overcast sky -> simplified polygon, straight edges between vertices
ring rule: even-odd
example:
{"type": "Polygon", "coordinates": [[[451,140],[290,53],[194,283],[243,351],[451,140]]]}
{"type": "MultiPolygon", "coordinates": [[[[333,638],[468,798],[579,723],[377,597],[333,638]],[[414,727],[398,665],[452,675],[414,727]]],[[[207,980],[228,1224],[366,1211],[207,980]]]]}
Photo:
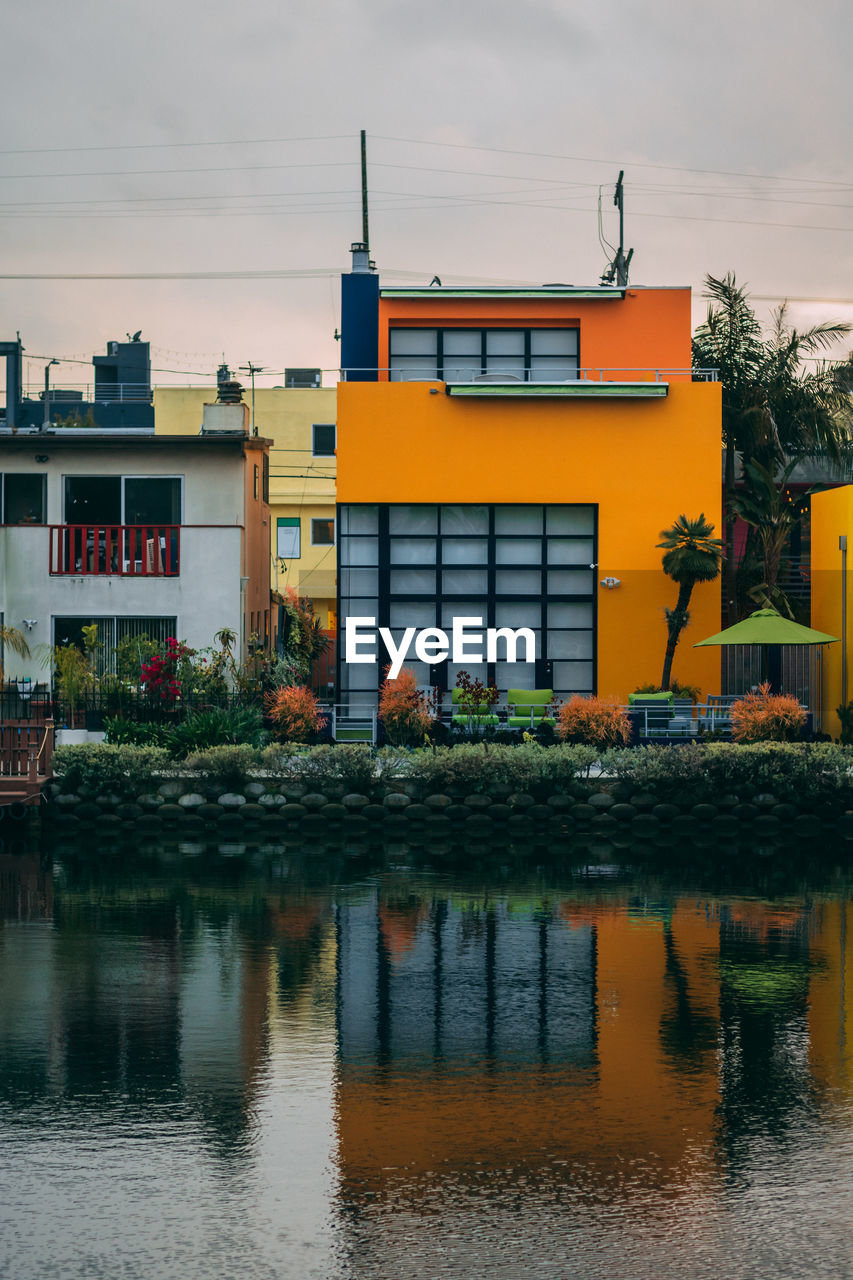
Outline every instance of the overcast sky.
{"type": "MultiPolygon", "coordinates": [[[[278,383],[285,365],[335,366],[340,271],[361,231],[358,130],[368,130],[371,251],[385,283],[432,279],[595,283],[611,255],[599,242],[597,207],[601,188],[604,236],[613,245],[618,228],[611,197],[619,168],[625,169],[626,247],[634,246],[633,283],[692,285],[699,319],[703,276],[735,270],[767,317],[777,296],[822,299],[792,307],[795,320],[853,319],[853,179],[850,172],[852,9],[840,0],[720,0],[710,7],[677,0],[599,0],[595,6],[548,0],[502,6],[488,0],[316,0],[298,5],[151,0],[143,7],[96,0],[31,0],[5,14],[0,179],[0,339],[21,333],[38,384],[45,356],[88,358],[140,327],[153,349],[156,382],[187,381],[191,372],[212,374],[219,359],[267,366],[278,383]],[[307,278],[10,280],[9,275],[208,273],[310,272],[307,278]]],[[[87,366],[68,364],[54,374],[61,386],[86,380],[87,366]]]]}

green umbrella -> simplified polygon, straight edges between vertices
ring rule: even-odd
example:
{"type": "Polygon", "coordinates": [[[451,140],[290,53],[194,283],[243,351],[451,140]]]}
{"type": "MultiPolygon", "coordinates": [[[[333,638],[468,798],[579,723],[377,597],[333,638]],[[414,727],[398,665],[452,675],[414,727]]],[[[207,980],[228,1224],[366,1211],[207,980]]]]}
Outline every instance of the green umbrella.
{"type": "Polygon", "coordinates": [[[802,625],[782,616],[774,608],[764,608],[717,634],[694,644],[694,647],[713,646],[755,645],[762,646],[762,678],[768,681],[773,692],[780,692],[782,680],[782,645],[819,645],[837,642],[838,638],[802,625]]]}
{"type": "Polygon", "coordinates": [[[740,645],[817,645],[837,642],[838,638],[802,625],[784,617],[772,608],[759,609],[748,617],[715,635],[695,643],[693,647],[740,645]]]}

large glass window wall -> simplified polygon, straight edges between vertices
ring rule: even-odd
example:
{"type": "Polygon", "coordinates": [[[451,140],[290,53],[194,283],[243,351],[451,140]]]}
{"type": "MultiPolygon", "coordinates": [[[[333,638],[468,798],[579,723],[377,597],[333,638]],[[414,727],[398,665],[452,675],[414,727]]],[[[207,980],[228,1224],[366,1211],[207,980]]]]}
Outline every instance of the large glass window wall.
{"type": "Polygon", "coordinates": [[[458,329],[397,328],[390,330],[389,364],[391,381],[435,379],[450,382],[470,382],[478,379],[541,382],[559,382],[576,379],[579,374],[579,332],[577,328],[547,329],[458,329]]]}
{"type": "Polygon", "coordinates": [[[414,670],[419,686],[451,690],[461,668],[497,687],[504,702],[508,688],[553,688],[561,698],[595,691],[597,507],[590,505],[404,505],[352,504],[339,507],[339,562],[340,690],[342,699],[375,705],[377,688],[389,659],[381,640],[377,640],[378,664],[348,664],[343,661],[346,617],[376,617],[376,627],[387,627],[398,645],[406,628],[441,627],[450,634],[454,617],[483,618],[483,628],[531,628],[536,638],[536,662],[506,662],[504,644],[499,642],[498,662],[425,664],[416,660],[413,645],[404,665],[414,670]]]}

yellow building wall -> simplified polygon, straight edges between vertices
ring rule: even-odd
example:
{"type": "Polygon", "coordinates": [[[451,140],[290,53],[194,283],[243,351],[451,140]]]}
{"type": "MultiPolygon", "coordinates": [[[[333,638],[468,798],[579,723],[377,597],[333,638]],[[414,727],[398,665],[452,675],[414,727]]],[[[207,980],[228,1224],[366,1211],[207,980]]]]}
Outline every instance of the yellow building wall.
{"type": "MultiPolygon", "coordinates": [[[[848,540],[848,599],[847,604],[848,670],[853,677],[850,652],[851,638],[851,583],[850,572],[853,567],[853,485],[847,485],[813,495],[811,499],[811,625],[820,631],[840,637],[842,633],[842,578],[839,536],[846,533],[848,540]]],[[[836,710],[842,701],[842,645],[838,643],[821,647],[821,724],[823,731],[837,739],[842,728],[836,710]]],[[[848,687],[848,700],[853,696],[853,687],[848,687]]]]}
{"type": "Polygon", "coordinates": [[[810,940],[810,950],[815,961],[809,982],[809,1063],[814,1076],[823,1084],[839,1091],[845,1099],[853,1098],[853,903],[844,898],[822,902],[820,909],[820,930],[818,936],[810,940]]]}
{"type": "MultiPolygon", "coordinates": [[[[598,504],[599,540],[596,582],[615,576],[622,584],[613,590],[598,586],[598,694],[623,704],[638,685],[661,680],[666,636],[664,610],[676,603],[677,587],[661,570],[660,532],[683,513],[692,518],[703,512],[721,537],[721,403],[718,383],[673,383],[665,399],[500,399],[448,398],[441,383],[342,384],[338,391],[338,502],[571,503],[598,504]]],[[[694,589],[689,621],[676,652],[673,675],[682,682],[698,684],[704,694],[720,692],[720,659],[718,650],[692,648],[693,643],[720,630],[720,580],[694,589]]]]}
{"type": "MultiPolygon", "coordinates": [[[[283,591],[289,587],[312,599],[324,627],[336,626],[336,546],[311,546],[311,520],[315,518],[335,519],[335,457],[312,457],[312,424],[336,422],[337,388],[258,388],[255,393],[255,419],[258,434],[270,439],[270,551],[272,559],[271,582],[274,590],[283,591]],[[299,517],[301,529],[301,557],[280,563],[276,554],[277,518],[299,517]]],[[[204,404],[216,401],[216,387],[162,387],[154,391],[155,432],[159,434],[196,434],[200,431],[204,404]]],[[[244,391],[244,401],[251,405],[251,391],[244,391]]]]}

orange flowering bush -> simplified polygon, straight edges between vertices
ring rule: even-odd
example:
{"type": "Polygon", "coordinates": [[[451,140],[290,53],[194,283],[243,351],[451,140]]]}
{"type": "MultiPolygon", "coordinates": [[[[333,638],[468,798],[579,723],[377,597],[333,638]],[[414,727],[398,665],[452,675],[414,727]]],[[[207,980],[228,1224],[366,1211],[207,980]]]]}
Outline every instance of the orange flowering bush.
{"type": "Polygon", "coordinates": [[[807,721],[807,714],[793,695],[771,694],[769,683],[765,682],[754,692],[747,693],[742,699],[732,704],[730,710],[733,741],[743,743],[766,741],[784,742],[798,740],[807,721]]]}
{"type": "Polygon", "coordinates": [[[420,743],[431,729],[435,719],[434,701],[417,687],[415,674],[411,669],[403,668],[396,679],[386,679],[380,689],[378,717],[385,729],[389,742],[393,745],[410,745],[420,743]]]}
{"type": "Polygon", "coordinates": [[[562,742],[587,743],[601,750],[627,745],[630,735],[630,724],[627,714],[618,707],[606,703],[597,697],[583,697],[576,694],[559,708],[557,732],[562,742]]]}
{"type": "Polygon", "coordinates": [[[301,686],[281,687],[266,695],[265,702],[268,716],[277,727],[280,735],[285,741],[301,743],[307,743],[325,727],[328,718],[320,711],[317,699],[309,689],[301,686]]]}

